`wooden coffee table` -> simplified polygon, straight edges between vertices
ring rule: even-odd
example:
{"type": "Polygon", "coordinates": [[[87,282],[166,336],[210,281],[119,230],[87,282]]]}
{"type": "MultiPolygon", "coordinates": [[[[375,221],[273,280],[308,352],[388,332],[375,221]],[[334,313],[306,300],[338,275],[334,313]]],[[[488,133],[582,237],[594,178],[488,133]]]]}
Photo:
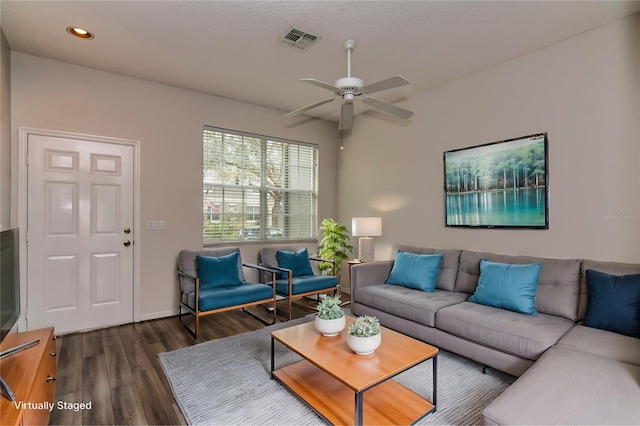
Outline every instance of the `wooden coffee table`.
{"type": "Polygon", "coordinates": [[[315,329],[314,321],[271,332],[271,375],[305,402],[327,421],[333,424],[375,424],[394,425],[411,424],[428,414],[436,411],[437,371],[437,361],[438,349],[425,343],[386,328],[382,327],[382,344],[373,354],[364,356],[357,355],[346,345],[346,329],[355,319],[347,316],[347,327],[337,337],[324,337],[315,329]],[[398,374],[429,359],[433,359],[433,389],[431,402],[393,380],[389,380],[398,374]],[[275,370],[275,340],[305,359],[275,370]]]}

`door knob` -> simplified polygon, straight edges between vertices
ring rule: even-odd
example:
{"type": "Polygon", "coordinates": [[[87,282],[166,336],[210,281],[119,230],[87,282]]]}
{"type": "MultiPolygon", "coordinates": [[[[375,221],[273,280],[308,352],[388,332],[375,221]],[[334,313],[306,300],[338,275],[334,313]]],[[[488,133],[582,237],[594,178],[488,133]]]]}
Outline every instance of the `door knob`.
{"type": "Polygon", "coordinates": [[[125,229],[124,227],[124,232],[125,234],[129,234],[131,232],[130,228],[126,227],[125,229]]]}
{"type": "Polygon", "coordinates": [[[125,240],[124,242],[124,246],[127,247],[131,245],[131,242],[129,240],[125,240]]]}

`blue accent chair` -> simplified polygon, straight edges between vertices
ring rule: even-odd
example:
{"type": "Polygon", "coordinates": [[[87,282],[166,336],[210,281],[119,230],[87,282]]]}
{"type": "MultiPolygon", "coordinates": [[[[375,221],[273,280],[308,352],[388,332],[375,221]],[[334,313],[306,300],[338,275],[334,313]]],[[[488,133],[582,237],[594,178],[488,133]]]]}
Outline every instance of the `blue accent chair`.
{"type": "MultiPolygon", "coordinates": [[[[242,263],[239,249],[235,247],[208,249],[200,251],[183,250],[179,252],[178,263],[178,275],[180,287],[179,319],[191,335],[197,340],[201,317],[223,312],[240,309],[267,325],[276,323],[276,276],[279,271],[260,265],[242,263]],[[237,275],[239,280],[229,285],[203,286],[198,273],[198,264],[197,257],[202,256],[219,258],[238,252],[237,261],[237,275]],[[269,323],[244,308],[265,304],[270,304],[269,310],[273,310],[273,321],[269,323]],[[243,267],[253,268],[258,270],[262,281],[265,281],[264,276],[270,276],[270,280],[265,280],[269,283],[247,283],[244,275],[243,267]],[[195,316],[195,325],[193,329],[183,322],[181,317],[187,313],[195,316]]],[[[235,268],[231,274],[236,273],[235,268]]]]}
{"type": "Polygon", "coordinates": [[[335,294],[340,292],[339,281],[335,276],[335,261],[310,256],[309,260],[315,262],[328,262],[333,264],[333,275],[321,275],[317,274],[312,270],[308,271],[312,274],[296,276],[293,270],[281,267],[278,261],[277,255],[277,251],[296,252],[302,248],[300,245],[284,245],[280,244],[267,246],[262,248],[259,253],[259,259],[260,265],[279,271],[276,282],[276,295],[281,299],[287,299],[289,311],[288,316],[290,321],[292,318],[292,300],[322,293],[330,293],[335,294]]]}

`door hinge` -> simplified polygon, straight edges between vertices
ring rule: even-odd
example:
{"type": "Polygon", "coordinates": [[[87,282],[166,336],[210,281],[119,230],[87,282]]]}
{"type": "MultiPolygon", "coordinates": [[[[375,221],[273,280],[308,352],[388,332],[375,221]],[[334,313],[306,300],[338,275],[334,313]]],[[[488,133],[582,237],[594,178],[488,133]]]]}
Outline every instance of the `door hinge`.
{"type": "Polygon", "coordinates": [[[29,155],[28,152],[25,156],[25,165],[27,165],[28,167],[29,163],[29,155]]]}
{"type": "Polygon", "coordinates": [[[29,234],[27,230],[25,233],[25,242],[28,243],[29,241],[29,234]]]}

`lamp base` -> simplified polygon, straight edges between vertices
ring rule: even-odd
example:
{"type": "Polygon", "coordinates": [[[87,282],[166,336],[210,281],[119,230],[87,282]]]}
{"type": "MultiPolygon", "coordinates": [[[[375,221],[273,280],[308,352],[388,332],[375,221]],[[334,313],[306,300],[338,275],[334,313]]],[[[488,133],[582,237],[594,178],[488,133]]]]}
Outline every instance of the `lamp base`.
{"type": "Polygon", "coordinates": [[[360,237],[359,240],[359,258],[364,262],[372,262],[374,259],[374,243],[373,238],[369,237],[360,237]]]}

